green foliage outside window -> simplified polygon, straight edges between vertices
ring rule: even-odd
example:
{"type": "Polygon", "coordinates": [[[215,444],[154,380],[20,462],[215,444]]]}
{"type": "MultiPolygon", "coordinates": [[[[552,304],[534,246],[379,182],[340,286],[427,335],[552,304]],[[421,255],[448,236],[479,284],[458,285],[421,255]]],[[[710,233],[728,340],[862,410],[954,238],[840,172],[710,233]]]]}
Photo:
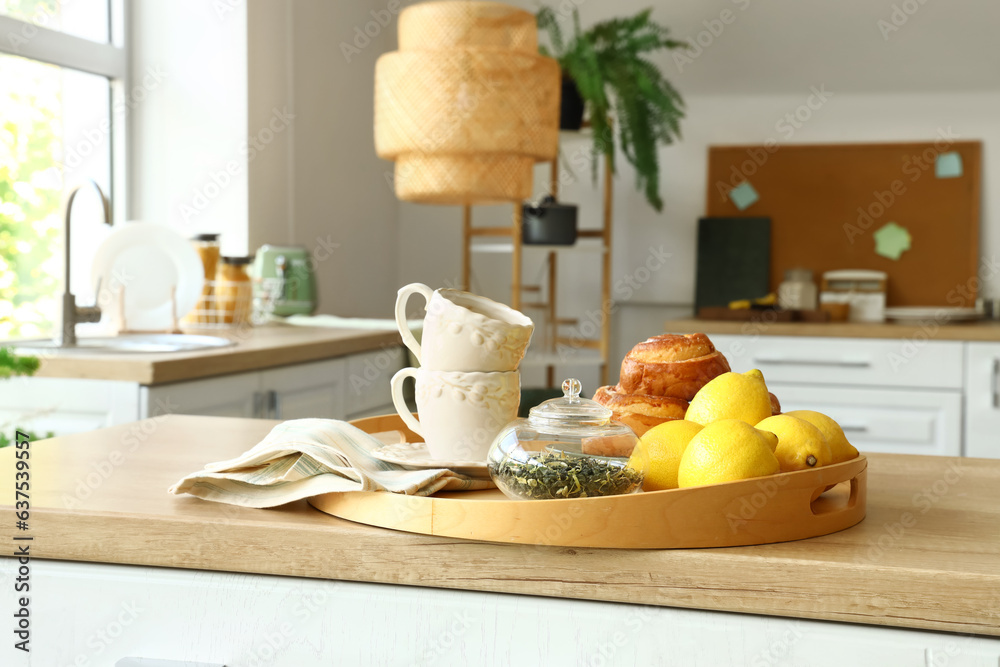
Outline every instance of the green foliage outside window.
{"type": "MultiPolygon", "coordinates": [[[[56,248],[60,235],[59,213],[62,194],[62,178],[58,159],[62,152],[61,127],[61,93],[58,76],[53,76],[55,67],[13,56],[0,55],[0,162],[0,339],[46,336],[52,331],[60,285],[60,270],[56,248]]],[[[0,13],[23,18],[37,11],[55,11],[57,0],[0,0],[0,13]]]]}
{"type": "MultiPolygon", "coordinates": [[[[52,66],[8,55],[0,55],[0,164],[0,339],[46,335],[51,332],[59,284],[59,269],[53,248],[59,237],[58,215],[62,193],[58,157],[62,150],[60,119],[61,103],[58,77],[51,76],[52,66]]],[[[59,0],[0,0],[0,14],[27,21],[38,12],[56,14],[59,0]]],[[[0,347],[0,379],[33,375],[39,365],[38,358],[14,355],[11,349],[0,347]]],[[[10,446],[13,433],[4,432],[13,425],[1,425],[0,447],[10,446]]],[[[41,436],[29,432],[28,436],[33,440],[41,436]]]]}

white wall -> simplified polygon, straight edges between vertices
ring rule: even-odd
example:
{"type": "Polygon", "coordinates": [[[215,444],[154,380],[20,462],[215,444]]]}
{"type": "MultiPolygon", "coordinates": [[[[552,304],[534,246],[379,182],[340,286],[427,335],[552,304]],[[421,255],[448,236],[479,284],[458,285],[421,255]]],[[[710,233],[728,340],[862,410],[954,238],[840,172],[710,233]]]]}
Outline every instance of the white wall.
{"type": "MultiPolygon", "coordinates": [[[[348,315],[388,315],[397,286],[417,280],[433,285],[456,283],[460,267],[459,209],[398,203],[385,183],[393,164],[375,158],[372,137],[373,67],[378,54],[395,49],[396,21],[384,0],[258,0],[209,3],[183,0],[183,20],[166,11],[168,0],[144,0],[133,9],[151,27],[136,42],[136,74],[152,63],[165,65],[168,77],[134,113],[142,168],[135,177],[137,216],[183,224],[178,207],[218,169],[219,158],[238,150],[240,138],[268,127],[276,109],[288,108],[294,118],[249,165],[248,177],[237,180],[188,226],[192,231],[223,229],[232,243],[295,242],[325,257],[330,244],[338,244],[318,266],[322,311],[348,315]],[[219,4],[233,8],[220,18],[215,9],[219,4]],[[211,85],[192,83],[209,72],[211,85]],[[354,42],[367,26],[373,36],[354,42]],[[250,67],[249,85],[238,71],[250,67]],[[240,96],[249,101],[237,112],[240,96]]],[[[682,91],[689,106],[681,143],[661,150],[664,211],[657,215],[634,189],[633,175],[623,160],[615,186],[614,280],[632,273],[659,245],[672,254],[671,260],[634,294],[615,293],[623,305],[614,327],[622,347],[652,331],[655,322],[693,299],[695,224],[703,212],[707,146],[720,143],[753,143],[777,136],[775,122],[804,102],[812,85],[826,85],[833,97],[789,140],[796,142],[871,141],[933,139],[938,128],[949,126],[963,138],[985,141],[982,249],[987,256],[1000,251],[1000,230],[990,217],[999,176],[990,169],[1000,137],[1000,80],[994,75],[1000,44],[988,34],[1000,10],[984,0],[924,4],[885,39],[878,22],[892,18],[893,0],[850,0],[832,5],[783,0],[767,3],[743,0],[681,1],[655,7],[654,16],[682,38],[705,42],[708,27],[728,10],[733,20],[687,63],[680,64],[668,55],[657,60],[666,74],[682,91]]],[[[563,261],[561,276],[562,315],[577,315],[596,305],[598,272],[594,257],[563,261]]],[[[475,257],[474,289],[506,301],[509,294],[509,258],[501,256],[475,257]]],[[[600,196],[585,171],[578,182],[563,188],[565,198],[582,205],[583,226],[599,225],[600,196]]],[[[649,4],[636,0],[579,2],[583,24],[636,11],[649,4]]],[[[508,207],[476,208],[475,224],[502,224],[509,220],[508,207]]],[[[534,282],[542,267],[540,257],[526,259],[524,282],[534,282]]],[[[566,138],[563,149],[571,155],[585,147],[586,140],[566,138]]],[[[1000,277],[987,284],[986,295],[1000,296],[1000,277]]],[[[534,2],[516,2],[532,10],[534,2]]]]}
{"type": "Polygon", "coordinates": [[[374,155],[372,126],[375,57],[394,45],[394,18],[348,62],[339,43],[354,41],[356,27],[362,27],[385,7],[375,0],[351,3],[316,0],[222,0],[210,3],[199,0],[145,0],[133,4],[133,78],[140,78],[148,67],[160,67],[167,75],[132,112],[133,174],[131,206],[135,218],[170,224],[185,235],[220,231],[225,255],[252,252],[263,243],[304,245],[315,259],[321,312],[350,316],[389,316],[395,298],[397,202],[383,179],[387,166],[374,155]]]}
{"type": "Polygon", "coordinates": [[[254,142],[251,146],[253,159],[249,163],[248,220],[249,249],[254,250],[264,243],[279,244],[291,243],[294,233],[294,199],[293,195],[295,114],[294,103],[294,73],[291,45],[293,38],[293,3],[289,0],[250,0],[247,4],[247,48],[245,69],[249,72],[246,107],[247,127],[254,142]]]}
{"type": "Polygon", "coordinates": [[[221,232],[224,254],[245,254],[248,247],[247,223],[249,182],[246,157],[242,149],[247,136],[247,31],[246,6],[240,2],[205,2],[201,0],[146,0],[130,3],[132,63],[130,72],[134,103],[130,111],[130,218],[169,224],[187,236],[203,232],[221,232]]]}
{"type": "MultiPolygon", "coordinates": [[[[666,55],[657,59],[666,76],[682,91],[688,106],[681,143],[661,149],[661,186],[665,209],[657,214],[634,188],[634,174],[622,158],[615,188],[613,282],[633,273],[661,244],[672,259],[635,293],[615,292],[620,307],[613,324],[612,360],[620,358],[635,341],[662,330],[662,321],[686,312],[693,301],[697,218],[704,214],[708,146],[715,144],[760,143],[772,137],[783,143],[935,140],[939,129],[950,128],[963,139],[984,141],[981,251],[987,257],[1000,254],[1000,226],[993,218],[1000,174],[990,169],[1000,150],[1000,82],[993,64],[1000,59],[1000,42],[987,33],[1000,17],[1000,7],[984,0],[964,0],[959,4],[927,3],[884,39],[879,20],[891,20],[895,0],[853,1],[831,4],[778,0],[771,2],[682,0],[655,8],[654,18],[671,27],[677,37],[707,43],[687,63],[666,55]],[[807,100],[811,86],[825,86],[833,95],[790,139],[774,127],[777,122],[807,100]],[[719,32],[717,20],[726,10],[729,21],[719,32]],[[710,26],[719,33],[705,39],[710,26]]],[[[400,283],[418,279],[433,285],[457,279],[459,268],[459,213],[453,210],[403,204],[400,208],[400,283]]],[[[590,286],[599,274],[596,263],[567,264],[561,272],[562,286],[579,280],[580,290],[561,298],[563,316],[577,316],[596,306],[599,290],[590,286]]],[[[508,260],[475,258],[474,286],[492,296],[507,299],[509,274],[508,260]]],[[[596,0],[578,3],[584,26],[612,16],[636,12],[651,3],[636,0],[596,0]]],[[[580,182],[564,189],[564,199],[581,205],[584,221],[599,214],[600,199],[585,172],[580,182]]],[[[476,224],[500,224],[507,219],[476,208],[476,224]]],[[[984,287],[985,296],[1000,296],[1000,276],[993,276],[984,287]]],[[[538,263],[526,260],[524,279],[531,282],[538,263]]],[[[580,139],[562,145],[571,155],[580,139]]],[[[528,0],[514,3],[533,10],[528,0]]]]}
{"type": "Polygon", "coordinates": [[[296,115],[293,126],[294,229],[292,241],[310,248],[317,260],[321,312],[347,316],[390,316],[398,287],[396,267],[398,204],[384,177],[391,165],[375,157],[373,136],[374,64],[378,55],[395,47],[395,17],[385,11],[385,1],[296,0],[293,5],[293,107],[296,115]],[[376,35],[348,59],[340,44],[353,45],[357,30],[367,27],[376,35]],[[373,10],[388,22],[385,27],[373,22],[373,10]],[[326,246],[338,244],[332,251],[326,246]]]}

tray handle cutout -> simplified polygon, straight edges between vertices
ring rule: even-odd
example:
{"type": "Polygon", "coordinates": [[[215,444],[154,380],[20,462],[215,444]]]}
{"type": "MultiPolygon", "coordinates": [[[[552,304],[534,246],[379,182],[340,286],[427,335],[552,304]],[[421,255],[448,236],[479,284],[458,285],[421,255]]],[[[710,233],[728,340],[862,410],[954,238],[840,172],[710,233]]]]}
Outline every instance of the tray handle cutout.
{"type": "Polygon", "coordinates": [[[839,483],[828,489],[821,487],[815,491],[823,491],[820,495],[811,501],[810,506],[813,515],[820,515],[843,511],[854,508],[858,500],[859,484],[858,476],[849,480],[839,483]],[[843,486],[849,482],[849,492],[843,486]]]}

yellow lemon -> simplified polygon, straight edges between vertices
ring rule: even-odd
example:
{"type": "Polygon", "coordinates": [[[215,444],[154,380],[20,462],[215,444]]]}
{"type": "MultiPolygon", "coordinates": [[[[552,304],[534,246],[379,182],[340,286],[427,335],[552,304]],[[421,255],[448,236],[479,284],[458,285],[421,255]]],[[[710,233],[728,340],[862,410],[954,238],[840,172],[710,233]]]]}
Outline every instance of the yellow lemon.
{"type": "Polygon", "coordinates": [[[779,463],[773,451],[777,439],[774,434],[756,429],[744,421],[736,419],[723,419],[707,425],[694,436],[684,451],[678,470],[678,486],[682,488],[739,480],[779,473],[779,463]]]}
{"type": "Polygon", "coordinates": [[[842,429],[836,421],[824,414],[815,411],[805,410],[796,410],[784,414],[793,416],[811,423],[823,434],[830,449],[832,457],[831,463],[839,463],[856,458],[859,454],[858,450],[849,443],[842,429]]]}
{"type": "Polygon", "coordinates": [[[755,428],[776,434],[778,441],[775,452],[782,472],[810,469],[830,464],[832,460],[831,450],[820,430],[807,421],[788,414],[784,414],[766,418],[757,424],[755,428]]]}
{"type": "Polygon", "coordinates": [[[628,464],[630,468],[641,469],[644,463],[643,452],[648,458],[648,469],[643,484],[643,491],[652,491],[678,488],[678,469],[682,455],[691,440],[703,427],[699,424],[683,420],[671,420],[652,428],[642,436],[628,464]]]}
{"type": "Polygon", "coordinates": [[[728,372],[720,375],[710,381],[701,388],[691,401],[685,415],[685,420],[705,425],[724,419],[738,419],[752,426],[772,415],[770,397],[762,375],[759,370],[754,369],[743,374],[728,372]]]}

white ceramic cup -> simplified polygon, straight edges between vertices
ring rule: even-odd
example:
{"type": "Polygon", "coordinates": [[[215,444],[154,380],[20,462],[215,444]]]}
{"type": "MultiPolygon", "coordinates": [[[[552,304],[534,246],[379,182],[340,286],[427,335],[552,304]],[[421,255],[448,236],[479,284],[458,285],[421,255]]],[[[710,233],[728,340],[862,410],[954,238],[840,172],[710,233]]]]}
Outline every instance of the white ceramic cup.
{"type": "Polygon", "coordinates": [[[507,306],[477,295],[452,289],[433,290],[426,285],[415,283],[401,288],[398,293],[395,309],[396,322],[404,343],[416,356],[422,367],[434,370],[457,371],[503,372],[516,370],[530,341],[534,326],[530,318],[507,306]],[[422,342],[418,343],[409,329],[406,319],[406,307],[409,296],[420,293],[426,300],[422,342]]]}
{"type": "Polygon", "coordinates": [[[391,381],[392,399],[399,415],[410,429],[423,437],[432,458],[444,461],[481,462],[486,460],[489,448],[497,434],[508,424],[516,418],[520,400],[520,375],[518,371],[500,372],[470,372],[438,371],[425,368],[404,368],[395,374],[391,381]],[[416,383],[416,401],[419,420],[410,413],[402,394],[404,381],[412,376],[416,383]]]}

